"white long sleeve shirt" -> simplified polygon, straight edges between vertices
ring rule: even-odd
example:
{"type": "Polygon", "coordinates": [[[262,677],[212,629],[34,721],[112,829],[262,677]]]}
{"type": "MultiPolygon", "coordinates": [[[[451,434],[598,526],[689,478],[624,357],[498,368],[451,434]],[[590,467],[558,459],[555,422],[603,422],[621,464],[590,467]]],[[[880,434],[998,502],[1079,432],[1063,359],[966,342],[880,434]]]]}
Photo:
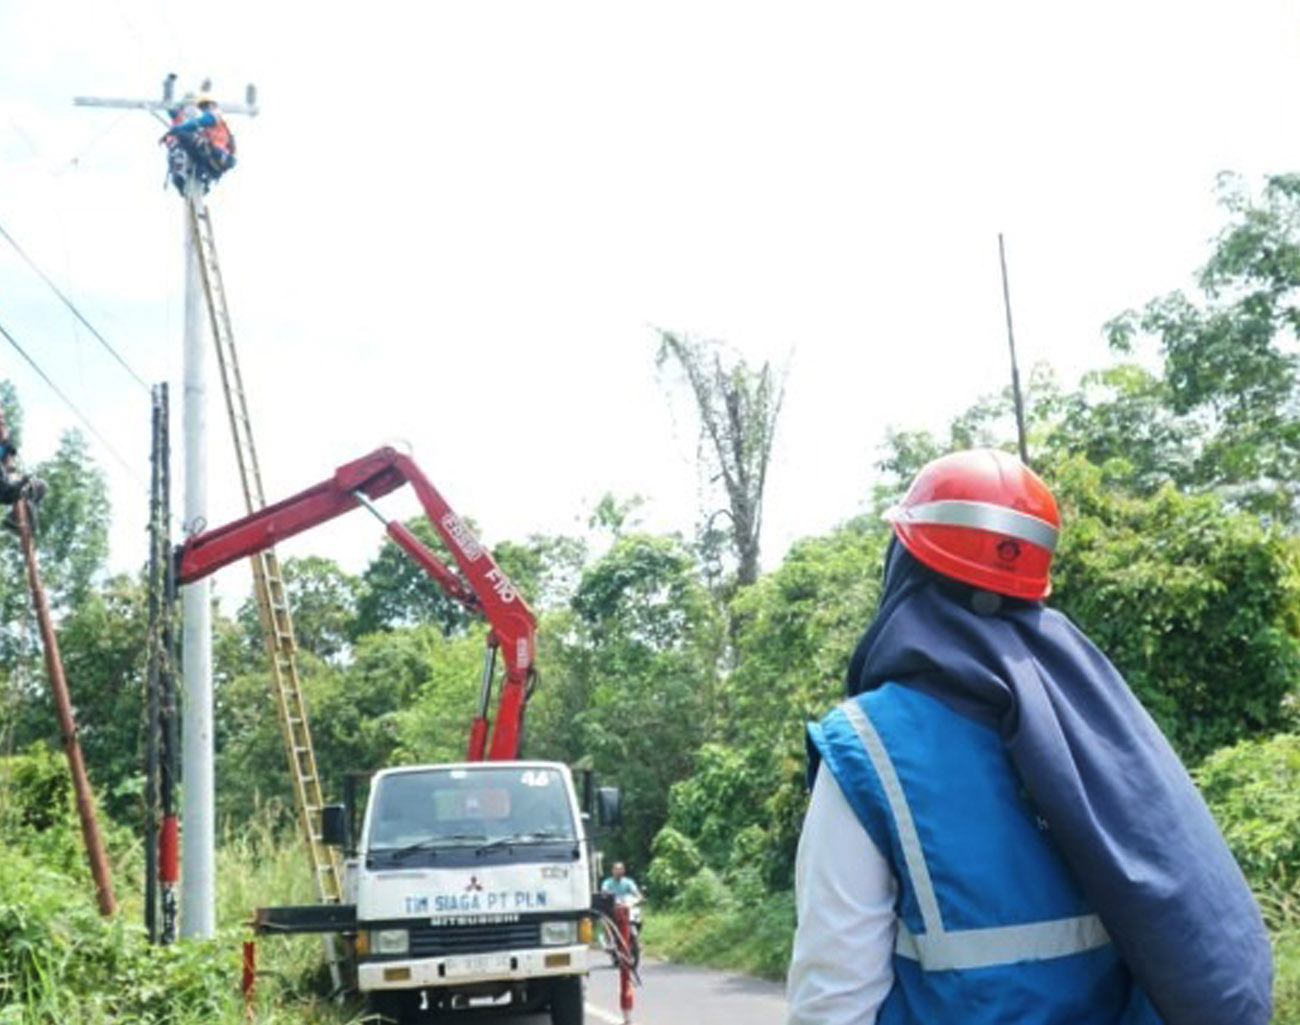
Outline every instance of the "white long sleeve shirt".
{"type": "Polygon", "coordinates": [[[823,770],[817,775],[799,843],[795,877],[797,925],[788,980],[789,1025],[875,1025],[879,1009],[893,985],[892,961],[896,930],[895,901],[898,886],[891,869],[854,814],[832,774],[823,770]]]}

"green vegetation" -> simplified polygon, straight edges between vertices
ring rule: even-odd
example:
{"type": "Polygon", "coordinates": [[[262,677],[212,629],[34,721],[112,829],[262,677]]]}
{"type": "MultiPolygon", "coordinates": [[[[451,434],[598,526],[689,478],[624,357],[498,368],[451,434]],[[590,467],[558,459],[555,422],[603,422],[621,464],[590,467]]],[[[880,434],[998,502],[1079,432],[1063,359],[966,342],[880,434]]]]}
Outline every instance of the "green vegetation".
{"type": "Polygon", "coordinates": [[[647,916],[643,936],[647,950],[652,956],[732,970],[776,980],[783,979],[788,965],[795,920],[793,896],[788,891],[762,898],[758,903],[741,906],[724,902],[722,908],[668,909],[647,916]]]}
{"type": "Polygon", "coordinates": [[[1275,951],[1277,978],[1275,986],[1275,1004],[1274,1019],[1275,1025],[1297,1025],[1300,1021],[1300,926],[1295,925],[1276,934],[1275,951]]]}
{"type": "MultiPolygon", "coordinates": [[[[246,1022],[240,990],[240,942],[248,935],[242,925],[254,905],[267,899],[306,899],[300,852],[277,841],[267,815],[256,815],[239,834],[225,837],[219,859],[221,897],[219,935],[213,941],[151,947],[140,922],[141,860],[139,843],[122,827],[110,824],[108,839],[122,910],[113,920],[97,914],[71,803],[71,789],[62,757],[38,747],[27,753],[0,759],[0,1021],[6,1025],[94,1025],[111,1022],[172,1025],[246,1022]]],[[[258,979],[258,1022],[342,1022],[350,1019],[320,997],[320,952],[296,940],[259,944],[264,977],[258,979]]]]}
{"type": "MultiPolygon", "coordinates": [[[[874,611],[887,532],[875,514],[927,459],[957,446],[1011,446],[1013,425],[1006,395],[979,400],[942,434],[892,430],[875,471],[860,470],[871,513],[794,544],[777,566],[758,574],[758,525],[780,401],[780,381],[720,348],[663,334],[662,367],[680,373],[705,435],[705,492],[716,500],[689,534],[652,534],[637,523],[637,499],[602,498],[580,536],[546,535],[499,543],[493,551],[539,612],[543,683],[530,707],[526,752],[585,766],[625,789],[626,828],[607,838],[606,856],[625,860],[656,902],[647,922],[647,943],[664,955],[781,976],[793,927],[792,872],[805,799],[803,724],[839,701],[848,654],[874,611]]],[[[1300,505],[1300,365],[1290,340],[1300,322],[1300,177],[1277,176],[1255,197],[1233,180],[1223,185],[1228,222],[1192,295],[1168,295],[1108,325],[1117,362],[1064,389],[1039,367],[1027,394],[1031,452],[1063,504],[1067,524],[1052,599],[1107,651],[1195,773],[1266,910],[1277,941],[1279,1022],[1300,1022],[1300,505]]],[[[302,860],[292,839],[280,732],[270,709],[256,614],[250,601],[220,623],[216,648],[222,935],[210,945],[151,951],[131,922],[138,919],[141,715],[145,599],[138,579],[104,572],[108,514],[102,478],[75,433],[36,471],[52,481],[39,535],[91,776],[100,794],[127,910],[112,924],[96,919],[68,811],[56,736],[13,540],[0,542],[0,751],[21,753],[0,761],[0,1022],[235,1020],[239,924],[256,904],[307,897],[302,860]]],[[[462,753],[478,677],[485,628],[469,620],[386,542],[360,575],[319,556],[285,561],[322,779],[336,796],[345,773],[400,761],[450,759],[462,753]]],[[[265,942],[260,1020],[340,1020],[321,1000],[319,940],[265,942]]],[[[0,383],[8,420],[22,423],[15,394],[0,383]]]]}

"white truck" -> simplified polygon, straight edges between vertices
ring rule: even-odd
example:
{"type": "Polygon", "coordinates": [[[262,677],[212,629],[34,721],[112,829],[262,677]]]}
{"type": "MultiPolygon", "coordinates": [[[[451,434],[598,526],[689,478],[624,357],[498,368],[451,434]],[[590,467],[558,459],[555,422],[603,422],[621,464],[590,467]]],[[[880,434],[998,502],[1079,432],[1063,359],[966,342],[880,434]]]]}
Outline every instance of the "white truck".
{"type": "MultiPolygon", "coordinates": [[[[512,1013],[549,1012],[552,1025],[583,1025],[583,991],[593,930],[591,848],[569,769],[561,764],[536,760],[411,766],[381,770],[373,778],[360,838],[345,867],[345,900],[355,906],[356,981],[371,1010],[398,1023],[418,1021],[426,1013],[509,1007],[512,1013]]],[[[346,815],[334,805],[324,818],[326,841],[346,845],[346,815]]],[[[616,791],[601,791],[601,819],[613,825],[618,815],[616,791]]]]}
{"type": "MultiPolygon", "coordinates": [[[[488,621],[478,705],[470,726],[466,763],[387,768],[374,775],[359,843],[353,843],[350,808],[338,804],[319,808],[319,777],[304,718],[292,716],[282,690],[279,705],[302,823],[312,854],[321,904],[258,908],[252,925],[259,934],[324,933],[351,939],[358,987],[376,1011],[397,1022],[415,1021],[425,1013],[508,1007],[519,1012],[548,1010],[554,1025],[581,1025],[588,944],[592,937],[592,851],[571,775],[562,764],[519,759],[526,703],[538,682],[535,660],[537,619],[518,589],[410,456],[385,447],[337,468],[330,478],[225,526],[191,536],[176,554],[176,580],[187,584],[362,505],[385,523],[387,535],[454,601],[488,621]],[[456,565],[456,571],[400,521],[389,520],[373,503],[408,482],[456,565]],[[342,847],[347,858],[341,895],[321,881],[334,879],[332,859],[323,859],[322,843],[342,847]],[[499,656],[503,671],[495,719],[489,715],[499,656]]],[[[293,652],[292,629],[276,626],[283,608],[265,587],[257,593],[276,666],[293,652]]],[[[596,804],[601,825],[618,825],[617,791],[601,790],[596,804]]],[[[339,969],[338,947],[331,944],[331,969],[339,969]]]]}

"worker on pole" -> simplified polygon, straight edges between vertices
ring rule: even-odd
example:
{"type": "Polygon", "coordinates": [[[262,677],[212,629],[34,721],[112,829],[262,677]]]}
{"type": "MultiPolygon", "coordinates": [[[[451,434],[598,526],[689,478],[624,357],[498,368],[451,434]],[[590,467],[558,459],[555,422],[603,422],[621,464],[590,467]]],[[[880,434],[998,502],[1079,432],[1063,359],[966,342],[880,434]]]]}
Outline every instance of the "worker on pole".
{"type": "Polygon", "coordinates": [[[34,534],[37,526],[36,508],[45,496],[47,487],[44,481],[30,476],[17,474],[11,470],[13,457],[17,456],[17,448],[10,439],[0,440],[0,504],[11,507],[3,520],[3,527],[16,533],[18,529],[16,515],[12,507],[20,499],[27,499],[27,518],[34,534]]]}
{"type": "Polygon", "coordinates": [[[221,114],[215,99],[203,93],[194,100],[198,112],[197,116],[174,123],[159,140],[164,144],[178,143],[190,159],[191,165],[205,187],[215,182],[236,164],[236,145],[234,136],[221,114]]]}
{"type": "Polygon", "coordinates": [[[799,847],[796,875],[798,924],[789,976],[790,1025],[983,1025],[1267,1025],[1271,1011],[1271,951],[1258,906],[1197,790],[1170,745],[1112,665],[1066,617],[1044,606],[1061,519],[1051,492],[1022,462],[1000,451],[970,451],[944,457],[923,468],[900,505],[886,515],[894,527],[879,610],[852,657],[847,680],[849,699],[808,729],[812,796],[799,847]]]}
{"type": "MultiPolygon", "coordinates": [[[[179,194],[184,195],[191,165],[190,157],[177,136],[169,133],[162,137],[163,144],[167,147],[168,177],[179,194]]],[[[167,113],[173,129],[199,118],[201,113],[196,103],[197,96],[188,92],[178,104],[168,109],[167,113]]]]}

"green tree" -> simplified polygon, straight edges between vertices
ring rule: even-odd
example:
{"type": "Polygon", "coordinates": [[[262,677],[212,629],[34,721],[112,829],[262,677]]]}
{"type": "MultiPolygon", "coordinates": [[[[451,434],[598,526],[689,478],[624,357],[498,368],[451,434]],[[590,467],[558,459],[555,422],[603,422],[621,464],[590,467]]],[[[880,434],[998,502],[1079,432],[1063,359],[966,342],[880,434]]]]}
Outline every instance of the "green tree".
{"type": "MultiPolygon", "coordinates": [[[[356,615],[352,629],[354,639],[376,631],[432,623],[448,635],[465,630],[469,617],[462,605],[447,596],[438,584],[416,562],[391,540],[386,540],[362,575],[356,615]]],[[[416,537],[449,564],[455,566],[436,530],[425,517],[420,516],[405,522],[416,537]]]]}
{"type": "Polygon", "coordinates": [[[588,556],[588,546],[584,539],[561,535],[532,534],[523,542],[503,541],[493,549],[493,557],[535,610],[559,608],[568,603],[573,596],[588,556]]]}
{"type": "MultiPolygon", "coordinates": [[[[421,741],[429,736],[407,722],[420,719],[419,705],[435,681],[442,683],[457,673],[472,638],[457,637],[454,646],[433,626],[390,629],[360,638],[347,665],[332,665],[307,652],[301,653],[299,665],[320,776],[328,792],[338,794],[346,773],[379,769],[394,762],[404,749],[407,755],[417,755],[421,741]]],[[[269,796],[291,803],[286,754],[265,671],[260,669],[232,678],[219,692],[218,768],[219,802],[224,815],[238,817],[269,796]]],[[[458,724],[463,749],[473,705],[467,700],[461,706],[462,719],[458,724]]],[[[477,662],[466,683],[471,693],[477,682],[477,662]]]]}
{"type": "Polygon", "coordinates": [[[1066,613],[1105,651],[1184,757],[1195,763],[1217,747],[1277,730],[1285,721],[1284,701],[1300,676],[1300,591],[1295,542],[1246,513],[1234,512],[1216,495],[1185,495],[1168,486],[1149,497],[1125,495],[1106,471],[1076,457],[1049,469],[1048,476],[1061,504],[1066,527],[1053,569],[1055,593],[1051,603],[1066,613]]]}
{"type": "MultiPolygon", "coordinates": [[[[762,868],[765,877],[776,889],[790,885],[797,841],[806,802],[804,726],[842,699],[848,662],[856,642],[873,615],[879,597],[887,530],[874,518],[853,521],[825,535],[801,540],[792,547],[781,564],[733,601],[741,628],[736,641],[736,666],[724,686],[725,726],[721,733],[729,746],[742,753],[746,772],[764,780],[757,790],[765,796],[738,807],[728,821],[738,837],[747,826],[763,830],[768,850],[762,868]]],[[[709,847],[708,839],[695,836],[690,821],[674,824],[709,847]]]]}
{"type": "MultiPolygon", "coordinates": [[[[117,818],[136,817],[141,806],[145,712],[144,670],[147,629],[146,591],[139,582],[120,574],[81,599],[64,618],[59,631],[59,642],[69,688],[75,705],[81,744],[90,778],[103,796],[105,809],[117,818]]],[[[41,720],[46,724],[44,737],[55,748],[60,744],[51,703],[43,695],[41,720]]]]}
{"type": "Polygon", "coordinates": [[[55,610],[65,611],[86,598],[96,577],[103,571],[108,552],[108,534],[110,510],[105,479],[90,457],[84,436],[74,430],[64,434],[54,455],[36,465],[32,473],[46,482],[49,490],[39,507],[37,541],[43,579],[55,610]]]}
{"type": "MultiPolygon", "coordinates": [[[[88,454],[84,438],[74,430],[63,435],[53,455],[42,461],[21,458],[19,470],[47,480],[49,488],[39,510],[36,548],[49,603],[65,627],[64,658],[74,702],[81,709],[82,731],[95,733],[84,741],[92,779],[100,787],[117,788],[135,767],[126,768],[130,746],[122,737],[137,725],[126,704],[133,672],[119,658],[135,627],[130,611],[129,583],[112,581],[99,596],[106,558],[109,509],[103,476],[88,454]],[[96,657],[79,660],[82,650],[97,645],[96,657]],[[99,626],[87,629],[84,624],[99,617],[99,626]]],[[[15,534],[0,529],[0,676],[4,683],[0,712],[8,742],[26,745],[37,739],[59,745],[24,562],[15,534]]],[[[0,395],[6,422],[20,440],[22,413],[15,390],[9,382],[0,382],[0,395]]]]}
{"type": "Polygon", "coordinates": [[[689,552],[678,539],[642,534],[618,536],[609,551],[585,570],[569,611],[547,618],[543,635],[545,677],[530,722],[531,751],[573,762],[585,757],[603,780],[619,783],[625,793],[625,825],[615,842],[620,854],[635,864],[646,865],[651,840],[666,819],[668,787],[691,773],[695,753],[713,728],[722,639],[717,611],[689,552]]]}
{"type": "MultiPolygon", "coordinates": [[[[398,710],[394,726],[397,742],[394,755],[399,761],[429,763],[460,761],[466,757],[467,744],[477,699],[485,647],[486,627],[480,624],[473,627],[465,634],[449,638],[428,632],[425,671],[416,687],[414,699],[398,710]]],[[[488,713],[493,719],[496,711],[493,707],[488,713]]]]}
{"type": "Polygon", "coordinates": [[[1168,409],[1188,422],[1180,431],[1197,444],[1183,483],[1199,489],[1215,489],[1238,504],[1291,525],[1297,521],[1297,482],[1300,478],[1300,380],[1292,340],[1300,324],[1300,174],[1270,176],[1257,198],[1239,178],[1224,175],[1220,183],[1221,202],[1230,217],[1199,277],[1200,301],[1178,291],[1118,317],[1108,327],[1112,347],[1128,354],[1143,337],[1155,340],[1168,409]]]}
{"type": "MultiPolygon", "coordinates": [[[[47,481],[49,488],[39,510],[36,548],[49,603],[58,616],[86,597],[104,570],[110,514],[106,485],[101,471],[90,457],[82,434],[71,430],[63,435],[53,456],[40,462],[21,458],[19,470],[47,481]]],[[[16,678],[20,686],[28,686],[39,672],[39,650],[24,563],[16,536],[9,530],[0,530],[0,669],[16,678]]],[[[13,431],[23,420],[16,393],[8,382],[0,382],[0,395],[6,421],[13,431]]]]}
{"type": "MultiPolygon", "coordinates": [[[[295,637],[298,647],[326,660],[337,661],[346,655],[355,629],[358,601],[362,586],[358,577],[343,570],[334,560],[319,556],[289,557],[282,564],[286,595],[293,620],[295,637]]],[[[238,619],[249,651],[263,652],[262,632],[256,601],[250,596],[239,608],[238,619]]]]}
{"type": "Polygon", "coordinates": [[[1085,375],[1078,390],[1062,399],[1059,417],[1044,440],[1049,460],[1059,461],[1078,454],[1094,464],[1113,466],[1112,477],[1121,478],[1124,489],[1148,496],[1166,484],[1190,486],[1195,482],[1195,464],[1203,430],[1200,424],[1175,412],[1167,383],[1160,377],[1139,365],[1123,363],[1085,375]]]}

